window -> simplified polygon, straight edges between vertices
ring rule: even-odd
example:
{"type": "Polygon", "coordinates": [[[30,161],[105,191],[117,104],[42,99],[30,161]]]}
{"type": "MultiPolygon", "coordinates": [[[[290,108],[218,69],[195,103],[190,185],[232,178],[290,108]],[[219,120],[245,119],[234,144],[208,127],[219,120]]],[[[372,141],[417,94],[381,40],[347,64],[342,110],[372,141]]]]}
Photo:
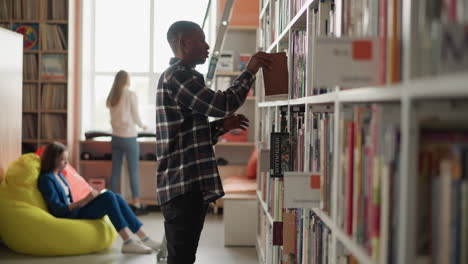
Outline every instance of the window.
{"type": "MultiPolygon", "coordinates": [[[[82,135],[89,130],[111,131],[109,111],[105,106],[105,102],[113,81],[116,71],[125,70],[130,73],[130,89],[136,92],[138,98],[140,115],[145,125],[154,131],[155,125],[155,91],[158,79],[163,71],[167,68],[172,52],[167,42],[166,37],[167,30],[172,23],[179,20],[190,20],[202,25],[208,0],[170,0],[88,0],[83,2],[82,82],[81,99],[81,125],[82,135]]],[[[213,1],[204,30],[209,44],[213,46],[216,22],[215,1],[213,1]]],[[[203,73],[208,70],[208,61],[203,65],[199,65],[196,69],[203,73]]]]}

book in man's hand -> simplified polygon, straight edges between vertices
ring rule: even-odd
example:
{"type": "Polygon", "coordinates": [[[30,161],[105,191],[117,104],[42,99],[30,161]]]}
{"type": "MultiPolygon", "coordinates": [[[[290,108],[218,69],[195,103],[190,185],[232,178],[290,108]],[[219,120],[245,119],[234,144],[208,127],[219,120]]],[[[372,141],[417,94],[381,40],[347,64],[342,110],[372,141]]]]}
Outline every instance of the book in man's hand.
{"type": "Polygon", "coordinates": [[[285,52],[278,53],[270,53],[269,55],[273,59],[273,63],[271,65],[271,69],[263,68],[264,87],[266,99],[270,99],[279,100],[283,97],[287,100],[288,90],[288,76],[287,57],[285,52]]]}

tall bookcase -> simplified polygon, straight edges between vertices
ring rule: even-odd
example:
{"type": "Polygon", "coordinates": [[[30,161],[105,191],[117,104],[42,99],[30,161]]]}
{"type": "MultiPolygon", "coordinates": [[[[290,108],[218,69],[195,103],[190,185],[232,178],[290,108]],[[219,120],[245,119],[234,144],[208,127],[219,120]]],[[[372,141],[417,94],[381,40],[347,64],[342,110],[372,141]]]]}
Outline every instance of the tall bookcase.
{"type": "Polygon", "coordinates": [[[466,58],[468,51],[461,40],[468,35],[463,24],[468,22],[466,1],[447,1],[440,5],[440,1],[382,0],[375,1],[316,0],[260,0],[258,48],[267,52],[286,52],[288,57],[289,85],[287,92],[274,98],[264,96],[264,84],[260,73],[257,80],[256,144],[259,149],[257,247],[259,263],[467,263],[468,255],[464,252],[468,242],[468,166],[467,133],[468,79],[466,59],[457,60],[453,54],[466,58]],[[271,132],[285,132],[289,149],[283,153],[277,140],[280,135],[271,132]],[[320,199],[312,189],[315,177],[320,177],[320,199]],[[287,168],[278,176],[275,165],[285,162],[287,168]]]}
{"type": "Polygon", "coordinates": [[[70,109],[72,102],[71,88],[73,77],[73,72],[69,73],[73,61],[69,52],[74,46],[73,39],[74,23],[69,23],[70,19],[74,14],[69,15],[70,10],[74,10],[74,1],[64,0],[24,0],[20,1],[2,0],[0,4],[0,26],[21,33],[25,36],[23,58],[23,115],[22,152],[33,152],[41,146],[56,141],[66,144],[70,143],[71,120],[70,109]]]}

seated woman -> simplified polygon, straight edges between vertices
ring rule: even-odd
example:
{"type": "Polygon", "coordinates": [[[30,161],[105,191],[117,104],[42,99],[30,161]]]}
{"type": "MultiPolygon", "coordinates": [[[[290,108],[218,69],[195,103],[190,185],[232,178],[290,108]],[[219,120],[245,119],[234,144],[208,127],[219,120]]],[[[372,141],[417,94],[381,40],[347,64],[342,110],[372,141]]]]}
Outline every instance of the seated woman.
{"type": "Polygon", "coordinates": [[[46,203],[50,213],[56,217],[60,218],[81,219],[99,219],[107,214],[113,225],[124,241],[122,248],[122,253],[134,253],[147,254],[152,252],[152,250],[159,250],[160,244],[150,238],[142,229],[142,224],[136,217],[126,202],[120,195],[108,190],[100,194],[97,190],[92,190],[86,197],[78,201],[73,201],[68,184],[61,172],[68,163],[68,152],[65,146],[60,143],[52,143],[46,147],[42,156],[41,165],[41,173],[38,179],[38,187],[46,203]],[[139,237],[142,243],[130,238],[128,228],[139,237]]]}

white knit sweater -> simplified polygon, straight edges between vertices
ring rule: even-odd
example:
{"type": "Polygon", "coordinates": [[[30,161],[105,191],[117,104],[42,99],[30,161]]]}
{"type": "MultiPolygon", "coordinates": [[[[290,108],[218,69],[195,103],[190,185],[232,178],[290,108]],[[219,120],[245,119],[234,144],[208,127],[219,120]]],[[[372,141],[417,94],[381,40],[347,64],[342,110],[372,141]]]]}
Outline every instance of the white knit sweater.
{"type": "Polygon", "coordinates": [[[133,91],[125,90],[118,104],[110,108],[111,123],[112,129],[112,135],[122,137],[136,137],[137,135],[136,124],[141,128],[144,126],[141,121],[138,111],[138,106],[136,94],[133,91]]]}

